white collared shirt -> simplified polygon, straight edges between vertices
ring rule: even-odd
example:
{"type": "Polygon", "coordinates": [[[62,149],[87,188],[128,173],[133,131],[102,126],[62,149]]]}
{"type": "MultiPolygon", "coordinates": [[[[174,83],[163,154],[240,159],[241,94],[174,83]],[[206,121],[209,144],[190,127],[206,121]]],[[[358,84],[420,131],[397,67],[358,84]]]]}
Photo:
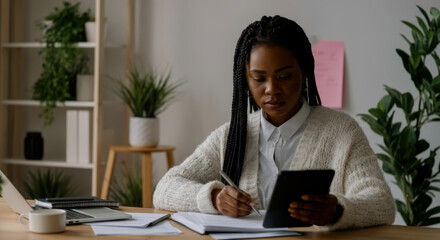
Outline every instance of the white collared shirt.
{"type": "Polygon", "coordinates": [[[308,121],[308,118],[312,110],[306,101],[303,101],[301,109],[287,121],[277,128],[265,119],[262,111],[261,118],[259,140],[259,159],[258,182],[258,188],[261,200],[262,203],[265,209],[268,207],[270,199],[276,180],[279,171],[284,170],[288,170],[291,164],[300,140],[303,134],[308,121]]]}

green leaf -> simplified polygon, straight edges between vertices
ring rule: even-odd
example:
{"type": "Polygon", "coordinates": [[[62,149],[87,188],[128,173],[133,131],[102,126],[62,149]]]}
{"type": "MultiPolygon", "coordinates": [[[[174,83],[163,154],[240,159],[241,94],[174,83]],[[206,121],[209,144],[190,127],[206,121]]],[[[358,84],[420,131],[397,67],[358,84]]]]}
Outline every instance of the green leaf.
{"type": "Polygon", "coordinates": [[[430,24],[430,20],[428,16],[428,15],[425,10],[418,5],[417,6],[417,7],[420,11],[424,17],[426,21],[428,23],[428,27],[430,24]]]}
{"type": "Polygon", "coordinates": [[[393,166],[390,162],[382,161],[382,167],[384,171],[385,172],[392,175],[395,175],[395,170],[393,166]]]}
{"type": "Polygon", "coordinates": [[[439,17],[440,16],[440,12],[437,8],[433,7],[430,9],[430,11],[431,15],[435,18],[439,17]]]}
{"type": "Polygon", "coordinates": [[[401,201],[397,199],[395,199],[396,205],[398,211],[401,215],[406,224],[407,225],[411,225],[410,217],[408,212],[407,209],[406,204],[401,201]]]}
{"type": "Polygon", "coordinates": [[[416,120],[419,116],[419,111],[418,111],[411,113],[409,117],[410,122],[411,121],[416,120]]]}
{"type": "Polygon", "coordinates": [[[401,57],[404,67],[407,72],[411,74],[413,72],[410,72],[409,65],[409,55],[407,53],[400,49],[396,49],[397,54],[401,57]]]}
{"type": "Polygon", "coordinates": [[[387,155],[379,153],[375,155],[378,156],[376,157],[382,161],[386,162],[391,163],[391,158],[387,155]]]}
{"type": "MultiPolygon", "coordinates": [[[[418,215],[421,215],[421,218],[426,211],[427,209],[431,204],[432,202],[432,198],[429,196],[425,194],[422,194],[418,196],[413,205],[413,207],[415,211],[418,215]]],[[[420,216],[416,216],[418,217],[420,216]]]]}
{"type": "MultiPolygon", "coordinates": [[[[412,67],[412,69],[417,69],[419,67],[421,60],[420,55],[418,54],[414,54],[410,56],[409,57],[409,61],[412,67]]],[[[422,48],[424,49],[423,46],[422,48]]]]}
{"type": "Polygon", "coordinates": [[[428,28],[425,23],[421,18],[417,16],[416,18],[417,18],[419,24],[423,31],[424,35],[426,35],[428,31],[428,28]]]}
{"type": "Polygon", "coordinates": [[[387,115],[386,113],[377,108],[370,108],[368,111],[370,114],[379,119],[383,121],[384,122],[386,121],[387,115]]]}
{"type": "Polygon", "coordinates": [[[390,96],[389,95],[385,95],[380,101],[379,104],[378,104],[385,113],[389,113],[389,112],[392,108],[394,104],[393,98],[390,96]]]}
{"type": "Polygon", "coordinates": [[[436,94],[440,93],[440,75],[439,75],[433,79],[431,83],[431,88],[436,94]]]}
{"type": "Polygon", "coordinates": [[[393,125],[391,131],[391,139],[393,139],[400,134],[401,123],[399,122],[394,124],[393,125]]]}
{"type": "Polygon", "coordinates": [[[409,27],[410,27],[413,32],[419,37],[423,37],[423,33],[413,24],[407,21],[405,21],[403,20],[402,22],[409,27]]]}
{"type": "Polygon", "coordinates": [[[401,95],[402,95],[399,91],[393,88],[389,87],[386,85],[384,85],[385,89],[392,98],[394,102],[395,102],[397,107],[402,108],[402,99],[401,95]]]}
{"type": "Polygon", "coordinates": [[[422,139],[417,142],[415,146],[416,146],[416,153],[417,155],[425,151],[429,148],[430,144],[425,140],[422,139]]]}
{"type": "Polygon", "coordinates": [[[411,94],[409,93],[405,93],[401,95],[402,103],[402,107],[405,113],[405,115],[409,115],[408,116],[411,114],[413,106],[414,106],[414,100],[411,94]]]}
{"type": "Polygon", "coordinates": [[[433,217],[435,218],[431,218],[424,221],[422,223],[420,226],[427,226],[436,224],[440,223],[440,217],[433,217]]]}
{"type": "MultiPolygon", "coordinates": [[[[440,59],[436,52],[434,50],[431,54],[431,55],[433,58],[437,67],[437,69],[439,69],[440,71],[440,59]]],[[[440,36],[439,37],[438,35],[438,39],[440,39],[440,36]]],[[[440,35],[440,31],[439,30],[439,35],[440,35]]]]}
{"type": "Polygon", "coordinates": [[[405,41],[409,44],[411,44],[410,40],[404,35],[402,34],[400,34],[405,41]]]}
{"type": "Polygon", "coordinates": [[[359,114],[360,117],[361,115],[361,119],[365,121],[370,127],[373,131],[374,132],[382,136],[386,136],[386,134],[387,134],[385,129],[382,125],[378,124],[378,123],[374,118],[369,115],[363,114],[359,114]]]}
{"type": "Polygon", "coordinates": [[[436,39],[436,34],[433,32],[429,32],[427,36],[426,43],[426,53],[428,54],[432,52],[434,50],[438,43],[436,39]]]}

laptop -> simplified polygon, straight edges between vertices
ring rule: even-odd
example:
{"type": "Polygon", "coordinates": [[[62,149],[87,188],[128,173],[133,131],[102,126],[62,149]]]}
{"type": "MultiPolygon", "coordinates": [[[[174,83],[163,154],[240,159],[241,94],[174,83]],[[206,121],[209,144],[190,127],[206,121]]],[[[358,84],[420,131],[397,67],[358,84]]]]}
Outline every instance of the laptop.
{"type": "MultiPolygon", "coordinates": [[[[115,220],[130,219],[132,215],[104,207],[95,207],[93,208],[86,208],[66,209],[66,224],[74,224],[94,222],[103,221],[115,220]]],[[[29,212],[36,209],[44,209],[40,207],[34,207],[30,205],[15,187],[9,180],[4,173],[0,169],[0,175],[3,179],[2,192],[2,196],[8,204],[16,213],[20,214],[29,212]]]]}

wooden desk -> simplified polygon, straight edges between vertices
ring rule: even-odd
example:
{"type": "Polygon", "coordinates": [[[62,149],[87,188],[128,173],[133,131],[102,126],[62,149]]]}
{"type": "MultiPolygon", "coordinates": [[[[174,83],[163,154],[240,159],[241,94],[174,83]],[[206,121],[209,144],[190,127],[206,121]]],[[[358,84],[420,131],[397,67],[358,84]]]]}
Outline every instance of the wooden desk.
{"type": "MultiPolygon", "coordinates": [[[[209,235],[200,235],[173,221],[170,221],[172,225],[181,230],[183,234],[177,235],[155,235],[133,236],[95,236],[90,226],[86,225],[69,225],[64,233],[52,234],[39,234],[29,232],[28,228],[20,223],[17,214],[11,210],[4,200],[0,197],[0,240],[21,240],[25,239],[32,240],[55,240],[96,239],[149,239],[170,240],[174,239],[185,240],[213,240],[209,235]]],[[[423,227],[391,226],[379,226],[372,228],[334,232],[320,232],[311,227],[305,228],[293,228],[294,230],[305,233],[301,236],[297,236],[273,238],[265,238],[273,240],[285,240],[290,239],[294,240],[311,239],[334,240],[332,239],[363,240],[369,239],[378,240],[384,239],[389,240],[438,240],[440,236],[440,229],[423,227]]],[[[165,213],[165,211],[152,209],[140,208],[122,207],[121,211],[134,212],[165,213]]]]}

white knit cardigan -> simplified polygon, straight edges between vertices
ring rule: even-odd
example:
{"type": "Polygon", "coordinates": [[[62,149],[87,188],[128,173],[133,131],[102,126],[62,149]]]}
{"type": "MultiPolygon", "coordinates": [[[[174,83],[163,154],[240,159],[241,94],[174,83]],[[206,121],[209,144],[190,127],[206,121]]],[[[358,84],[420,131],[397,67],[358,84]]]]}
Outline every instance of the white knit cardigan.
{"type": "MultiPolygon", "coordinates": [[[[344,208],[342,216],[335,224],[318,227],[314,227],[327,231],[349,228],[357,228],[383,224],[391,224],[395,217],[395,204],[389,188],[385,181],[375,156],[362,130],[353,118],[342,112],[333,110],[323,107],[315,107],[311,115],[294,157],[290,166],[291,170],[316,169],[335,169],[335,176],[331,186],[330,193],[336,196],[340,205],[344,208]]],[[[211,190],[224,187],[220,180],[219,170],[222,168],[229,126],[228,122],[212,132],[204,142],[181,164],[170,169],[157,185],[152,202],[156,208],[174,211],[193,211],[207,213],[218,213],[211,201],[211,190]]],[[[244,163],[239,187],[249,194],[255,201],[257,208],[262,208],[258,190],[259,142],[260,112],[248,115],[247,140],[244,163]]]]}

